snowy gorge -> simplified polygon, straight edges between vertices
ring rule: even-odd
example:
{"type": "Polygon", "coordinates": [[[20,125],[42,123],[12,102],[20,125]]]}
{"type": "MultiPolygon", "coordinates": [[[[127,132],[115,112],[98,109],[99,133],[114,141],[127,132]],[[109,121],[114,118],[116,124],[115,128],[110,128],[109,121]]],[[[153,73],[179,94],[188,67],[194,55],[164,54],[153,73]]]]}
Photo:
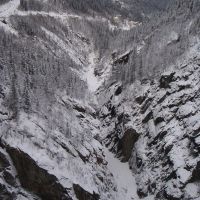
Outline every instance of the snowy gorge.
{"type": "Polygon", "coordinates": [[[200,200],[200,195],[200,36],[200,0],[140,0],[34,0],[0,0],[0,7],[0,194],[0,200],[163,200],[200,200]]]}

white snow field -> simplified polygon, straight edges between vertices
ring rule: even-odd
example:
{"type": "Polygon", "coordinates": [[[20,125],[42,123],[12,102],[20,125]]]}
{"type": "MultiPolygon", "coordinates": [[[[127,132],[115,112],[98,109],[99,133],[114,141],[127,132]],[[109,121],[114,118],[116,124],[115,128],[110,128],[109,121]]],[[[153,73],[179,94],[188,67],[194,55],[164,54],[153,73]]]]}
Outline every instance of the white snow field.
{"type": "Polygon", "coordinates": [[[4,4],[1,6],[0,7],[0,18],[3,18],[8,17],[12,15],[16,12],[17,9],[20,4],[20,0],[14,0],[10,1],[8,3],[4,4]]]}
{"type": "Polygon", "coordinates": [[[138,200],[139,198],[137,194],[137,186],[135,180],[135,178],[129,167],[128,163],[123,163],[117,158],[115,158],[113,154],[106,149],[104,150],[105,154],[106,160],[108,163],[108,168],[113,175],[114,180],[116,181],[118,193],[117,191],[116,195],[116,199],[114,200],[123,200],[121,199],[128,200],[138,200]]]}

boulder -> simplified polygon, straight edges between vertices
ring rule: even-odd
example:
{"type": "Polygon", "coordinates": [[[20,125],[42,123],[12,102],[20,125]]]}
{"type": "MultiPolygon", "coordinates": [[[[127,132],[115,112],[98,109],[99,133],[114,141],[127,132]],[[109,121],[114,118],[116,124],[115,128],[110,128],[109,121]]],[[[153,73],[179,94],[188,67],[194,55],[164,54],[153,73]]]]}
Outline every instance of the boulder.
{"type": "Polygon", "coordinates": [[[122,157],[122,162],[127,162],[129,159],[131,155],[134,145],[137,141],[139,137],[139,134],[134,129],[130,128],[131,129],[127,129],[124,133],[123,137],[119,140],[118,149],[118,153],[119,151],[122,157]]]}
{"type": "Polygon", "coordinates": [[[175,81],[175,76],[174,78],[175,72],[170,72],[172,73],[167,73],[162,75],[160,79],[160,88],[170,88],[170,83],[174,81],[175,81]]]}

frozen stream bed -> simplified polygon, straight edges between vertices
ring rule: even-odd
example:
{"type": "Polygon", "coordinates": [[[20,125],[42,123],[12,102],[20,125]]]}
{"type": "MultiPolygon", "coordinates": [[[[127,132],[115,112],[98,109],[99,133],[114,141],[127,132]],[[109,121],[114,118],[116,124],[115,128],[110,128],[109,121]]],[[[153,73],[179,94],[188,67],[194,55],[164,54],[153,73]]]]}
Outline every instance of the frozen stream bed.
{"type": "Polygon", "coordinates": [[[116,200],[123,200],[121,199],[130,200],[138,200],[139,198],[137,194],[137,186],[135,180],[135,178],[129,167],[128,163],[122,163],[119,159],[114,157],[114,154],[113,154],[106,149],[104,150],[105,154],[105,157],[108,163],[108,168],[110,171],[112,173],[117,185],[117,189],[118,191],[116,194],[116,200]]]}
{"type": "MultiPolygon", "coordinates": [[[[104,151],[106,160],[108,163],[108,168],[113,175],[114,180],[117,185],[117,191],[116,195],[115,200],[123,200],[121,199],[128,200],[138,200],[140,199],[137,194],[137,186],[134,175],[130,169],[128,163],[122,163],[119,159],[115,157],[113,153],[111,153],[106,147],[104,151]]],[[[154,200],[154,196],[151,195],[141,200],[154,200]]]]}

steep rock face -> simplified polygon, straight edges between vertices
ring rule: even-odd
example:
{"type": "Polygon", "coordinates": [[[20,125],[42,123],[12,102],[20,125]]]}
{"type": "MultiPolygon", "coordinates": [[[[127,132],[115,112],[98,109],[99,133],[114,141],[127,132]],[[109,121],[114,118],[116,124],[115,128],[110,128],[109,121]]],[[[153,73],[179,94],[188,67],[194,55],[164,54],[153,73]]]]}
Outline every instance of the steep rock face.
{"type": "Polygon", "coordinates": [[[156,199],[195,199],[200,197],[199,182],[199,145],[198,141],[199,135],[199,105],[200,101],[199,92],[200,87],[199,82],[200,69],[199,64],[200,59],[199,54],[199,43],[191,50],[193,54],[187,53],[182,61],[161,75],[159,79],[150,80],[143,83],[138,81],[131,86],[126,87],[119,96],[114,95],[118,85],[111,86],[108,96],[111,95],[109,101],[105,103],[100,113],[103,124],[102,128],[103,132],[108,133],[103,136],[105,142],[111,150],[120,156],[122,160],[126,160],[127,152],[131,153],[131,157],[129,160],[129,164],[136,176],[136,180],[138,185],[138,195],[143,198],[149,194],[153,194],[156,199]],[[121,153],[121,145],[126,137],[127,130],[131,130],[121,153]],[[116,111],[114,116],[110,107],[116,111]],[[131,141],[130,134],[135,139],[131,141]],[[193,56],[188,58],[188,54],[193,56]]]}
{"type": "Polygon", "coordinates": [[[24,190],[19,181],[17,172],[11,158],[4,147],[3,148],[1,143],[0,152],[0,167],[1,165],[0,171],[1,175],[0,176],[0,198],[2,199],[9,200],[18,199],[16,200],[24,199],[28,199],[32,200],[35,199],[39,200],[41,199],[37,196],[24,190]]]}
{"type": "Polygon", "coordinates": [[[36,194],[38,199],[77,199],[100,199],[99,191],[101,191],[101,199],[107,199],[107,195],[113,192],[113,187],[111,183],[112,176],[106,167],[106,162],[103,155],[102,146],[95,137],[98,132],[99,121],[95,117],[95,111],[91,108],[62,96],[61,104],[54,105],[54,115],[53,124],[49,124],[47,117],[19,112],[18,121],[8,118],[2,119],[1,126],[1,143],[12,163],[12,170],[10,173],[7,169],[10,165],[2,154],[2,162],[1,167],[5,176],[2,183],[2,195],[11,195],[11,199],[16,199],[21,193],[22,188],[34,194],[31,198],[24,191],[23,199],[32,199],[36,194]],[[4,179],[9,183],[8,189],[4,189],[5,185],[4,179]],[[66,124],[71,120],[71,126],[66,124]],[[17,179],[19,184],[14,184],[17,179]],[[70,120],[65,122],[61,120],[70,120]],[[14,170],[17,176],[13,173],[14,170]]]}
{"type": "Polygon", "coordinates": [[[124,133],[123,137],[119,140],[118,148],[119,150],[117,151],[121,151],[121,153],[123,157],[122,161],[126,162],[130,159],[132,150],[139,136],[135,130],[130,128],[131,129],[127,129],[124,133]]]}
{"type": "Polygon", "coordinates": [[[43,199],[55,200],[58,199],[69,200],[71,199],[67,193],[66,189],[61,185],[59,184],[57,178],[52,175],[48,174],[48,172],[38,166],[36,162],[25,153],[21,151],[14,148],[8,148],[7,150],[13,161],[13,163],[17,171],[20,182],[22,186],[23,187],[28,190],[31,191],[39,196],[43,199]]]}
{"type": "Polygon", "coordinates": [[[79,200],[99,200],[100,196],[99,195],[94,193],[92,194],[91,194],[88,192],[83,190],[83,188],[78,185],[74,184],[73,188],[74,188],[76,196],[79,200]]]}

